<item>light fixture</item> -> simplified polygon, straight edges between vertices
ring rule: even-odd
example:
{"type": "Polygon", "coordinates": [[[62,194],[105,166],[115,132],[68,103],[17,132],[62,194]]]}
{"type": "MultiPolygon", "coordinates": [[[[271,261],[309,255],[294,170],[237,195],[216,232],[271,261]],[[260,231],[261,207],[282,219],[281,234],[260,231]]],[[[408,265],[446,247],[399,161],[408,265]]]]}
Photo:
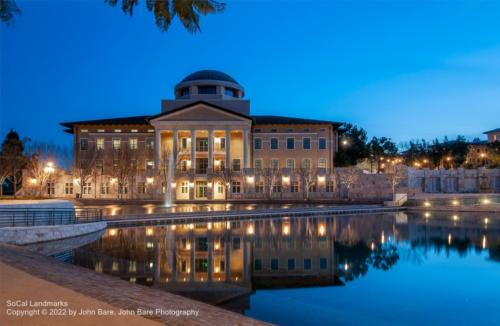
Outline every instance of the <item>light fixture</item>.
{"type": "Polygon", "coordinates": [[[148,184],[152,184],[154,182],[154,178],[150,177],[148,177],[147,179],[146,177],[146,181],[148,184]]]}
{"type": "Polygon", "coordinates": [[[325,182],[325,176],[318,176],[318,182],[322,183],[325,182]]]}
{"type": "Polygon", "coordinates": [[[288,184],[290,181],[290,177],[288,176],[282,176],[282,181],[284,184],[288,184]]]}
{"type": "Polygon", "coordinates": [[[248,183],[253,183],[254,181],[254,176],[247,176],[246,179],[248,183]]]}

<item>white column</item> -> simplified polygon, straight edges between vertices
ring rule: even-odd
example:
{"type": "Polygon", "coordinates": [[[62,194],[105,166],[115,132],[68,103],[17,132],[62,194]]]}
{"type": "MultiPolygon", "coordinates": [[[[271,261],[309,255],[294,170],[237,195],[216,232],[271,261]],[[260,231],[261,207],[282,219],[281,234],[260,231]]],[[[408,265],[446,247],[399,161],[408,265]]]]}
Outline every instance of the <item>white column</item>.
{"type": "Polygon", "coordinates": [[[178,147],[178,131],[176,127],[173,131],[173,144],[172,148],[174,163],[174,167],[177,168],[178,147]]]}
{"type": "Polygon", "coordinates": [[[193,129],[191,129],[191,169],[195,170],[196,168],[196,131],[193,129]]]}
{"type": "Polygon", "coordinates": [[[248,129],[244,129],[243,132],[243,168],[249,168],[249,131],[248,129]]]}
{"type": "Polygon", "coordinates": [[[210,129],[208,131],[208,170],[210,173],[213,169],[213,131],[214,130],[210,129]]]}
{"type": "Polygon", "coordinates": [[[226,141],[226,169],[230,169],[231,167],[231,146],[230,148],[231,140],[231,134],[230,136],[231,131],[230,129],[226,129],[226,133],[225,137],[226,141]]]}
{"type": "Polygon", "coordinates": [[[155,168],[159,168],[160,167],[161,159],[161,130],[156,130],[155,133],[155,153],[156,151],[155,160],[155,168]]]}

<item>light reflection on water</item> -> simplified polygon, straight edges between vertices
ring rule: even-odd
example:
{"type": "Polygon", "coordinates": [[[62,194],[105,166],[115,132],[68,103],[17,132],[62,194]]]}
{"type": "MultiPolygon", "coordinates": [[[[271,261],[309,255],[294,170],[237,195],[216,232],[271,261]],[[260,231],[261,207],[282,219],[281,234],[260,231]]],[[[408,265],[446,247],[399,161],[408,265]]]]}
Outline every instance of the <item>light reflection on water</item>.
{"type": "Polygon", "coordinates": [[[387,213],[355,216],[333,216],[269,219],[145,227],[108,229],[101,239],[75,250],[73,254],[73,263],[137,283],[163,288],[176,293],[222,306],[267,321],[280,324],[309,324],[312,319],[325,324],[376,324],[393,323],[416,324],[433,320],[437,323],[452,321],[458,324],[470,322],[499,320],[499,311],[495,307],[500,296],[500,216],[460,215],[458,219],[450,215],[415,213],[387,213]],[[449,308],[450,303],[461,307],[449,308]]]}

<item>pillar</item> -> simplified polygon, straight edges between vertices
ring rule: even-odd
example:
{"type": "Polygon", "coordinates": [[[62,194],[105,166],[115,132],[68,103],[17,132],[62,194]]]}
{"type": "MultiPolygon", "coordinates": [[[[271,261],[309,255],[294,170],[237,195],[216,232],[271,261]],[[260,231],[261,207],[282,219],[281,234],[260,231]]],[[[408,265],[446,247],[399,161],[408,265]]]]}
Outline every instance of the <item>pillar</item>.
{"type": "Polygon", "coordinates": [[[213,167],[213,131],[214,130],[210,129],[208,131],[208,173],[212,173],[213,167]]]}
{"type": "Polygon", "coordinates": [[[161,159],[161,132],[160,130],[156,130],[155,135],[155,143],[154,141],[155,149],[155,154],[156,152],[155,159],[155,168],[159,168],[160,167],[161,159]]]}
{"type": "Polygon", "coordinates": [[[243,132],[243,167],[244,169],[249,168],[249,164],[248,166],[249,160],[249,131],[248,129],[244,129],[243,132]]]}
{"type": "Polygon", "coordinates": [[[174,164],[174,167],[177,168],[178,146],[178,130],[176,127],[173,131],[173,144],[172,148],[174,164]]]}
{"type": "Polygon", "coordinates": [[[226,133],[225,137],[226,141],[226,169],[231,169],[231,146],[230,148],[231,142],[231,131],[230,129],[226,129],[226,133]]]}
{"type": "Polygon", "coordinates": [[[191,129],[191,167],[192,171],[195,171],[196,167],[196,131],[193,129],[191,129]]]}

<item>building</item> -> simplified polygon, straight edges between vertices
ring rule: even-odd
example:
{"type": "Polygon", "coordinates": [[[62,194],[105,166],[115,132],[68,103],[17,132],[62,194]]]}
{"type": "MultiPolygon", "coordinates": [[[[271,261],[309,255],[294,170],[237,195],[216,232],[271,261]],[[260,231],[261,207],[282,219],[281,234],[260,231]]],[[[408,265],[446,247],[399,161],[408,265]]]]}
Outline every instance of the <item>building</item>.
{"type": "Polygon", "coordinates": [[[500,128],[484,132],[487,136],[487,140],[483,141],[474,141],[469,144],[467,156],[466,161],[469,166],[476,167],[480,166],[489,165],[497,166],[499,158],[498,147],[499,147],[497,142],[500,142],[500,128]]]}
{"type": "Polygon", "coordinates": [[[497,128],[483,133],[487,135],[488,141],[490,143],[492,143],[496,141],[500,141],[500,128],[497,128]]]}
{"type": "Polygon", "coordinates": [[[157,115],[68,122],[60,124],[74,137],[74,168],[71,178],[64,183],[77,182],[72,187],[75,193],[80,188],[80,196],[94,198],[161,198],[169,195],[173,201],[247,199],[265,197],[300,197],[299,193],[319,192],[320,187],[325,188],[338,146],[338,129],[342,123],[309,119],[267,115],[251,115],[250,110],[250,101],[244,98],[244,88],[235,80],[223,72],[212,70],[202,70],[188,75],[174,88],[175,100],[162,100],[161,112],[157,115]],[[293,195],[282,195],[284,191],[293,195]]]}

